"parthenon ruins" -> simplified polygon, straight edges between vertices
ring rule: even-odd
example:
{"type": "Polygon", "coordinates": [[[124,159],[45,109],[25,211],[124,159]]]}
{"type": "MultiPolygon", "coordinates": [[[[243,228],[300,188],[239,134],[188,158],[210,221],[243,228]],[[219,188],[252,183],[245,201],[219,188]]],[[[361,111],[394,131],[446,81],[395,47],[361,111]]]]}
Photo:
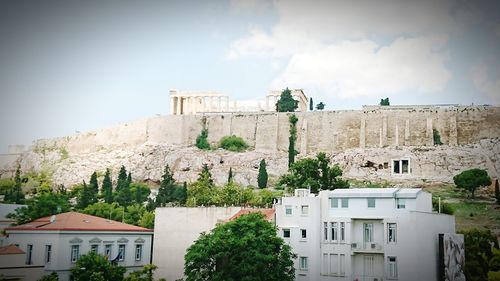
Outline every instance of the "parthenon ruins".
{"type": "MultiPolygon", "coordinates": [[[[276,103],[279,99],[281,94],[281,90],[274,90],[270,91],[264,100],[230,100],[228,96],[219,92],[209,91],[184,91],[170,90],[170,111],[171,115],[191,115],[199,113],[241,112],[272,111],[276,111],[276,103]]],[[[308,100],[302,89],[291,90],[293,98],[299,101],[297,111],[307,111],[308,100]]]]}

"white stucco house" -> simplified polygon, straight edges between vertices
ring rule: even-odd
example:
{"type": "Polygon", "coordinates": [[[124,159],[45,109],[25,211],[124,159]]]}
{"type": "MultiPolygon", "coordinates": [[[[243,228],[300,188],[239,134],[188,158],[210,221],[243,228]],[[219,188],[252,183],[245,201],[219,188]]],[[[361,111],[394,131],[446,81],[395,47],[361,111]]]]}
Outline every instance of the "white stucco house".
{"type": "Polygon", "coordinates": [[[8,237],[8,243],[15,245],[25,252],[24,265],[43,266],[43,276],[56,271],[61,281],[70,280],[70,270],[75,264],[80,256],[92,251],[108,256],[110,260],[116,260],[118,265],[126,267],[128,272],[138,270],[146,264],[152,263],[152,248],[153,230],[76,212],[69,212],[41,218],[25,224],[6,228],[5,231],[8,237]]]}
{"type": "Polygon", "coordinates": [[[276,223],[281,237],[292,246],[293,250],[298,256],[295,262],[296,272],[296,280],[344,280],[367,281],[396,280],[412,281],[423,280],[438,280],[439,233],[455,233],[455,221],[453,216],[432,212],[432,195],[418,188],[364,188],[362,189],[339,189],[331,191],[322,191],[316,196],[303,189],[296,190],[294,197],[282,197],[275,205],[276,213],[276,223]]]}

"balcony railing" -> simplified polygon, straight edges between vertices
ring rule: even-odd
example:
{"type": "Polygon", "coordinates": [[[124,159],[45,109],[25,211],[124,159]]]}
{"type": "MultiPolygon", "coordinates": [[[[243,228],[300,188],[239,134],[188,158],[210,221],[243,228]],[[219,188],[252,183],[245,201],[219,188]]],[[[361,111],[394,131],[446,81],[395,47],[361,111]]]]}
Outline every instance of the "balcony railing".
{"type": "Polygon", "coordinates": [[[383,252],[383,248],[381,244],[373,242],[354,242],[356,243],[351,243],[351,250],[354,252],[375,252],[375,253],[379,252],[383,252]]]}

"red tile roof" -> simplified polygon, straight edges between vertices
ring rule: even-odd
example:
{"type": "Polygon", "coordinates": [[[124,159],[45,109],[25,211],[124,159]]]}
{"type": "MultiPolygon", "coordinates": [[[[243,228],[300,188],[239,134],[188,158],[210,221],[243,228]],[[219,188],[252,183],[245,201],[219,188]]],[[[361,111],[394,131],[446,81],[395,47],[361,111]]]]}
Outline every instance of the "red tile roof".
{"type": "Polygon", "coordinates": [[[11,245],[0,247],[0,255],[6,255],[19,254],[23,254],[26,253],[15,245],[11,244],[11,245]]]}
{"type": "Polygon", "coordinates": [[[227,220],[230,221],[235,219],[242,215],[256,212],[260,212],[260,213],[264,214],[265,217],[267,221],[274,221],[275,209],[243,209],[239,211],[234,215],[227,220]]]}
{"type": "Polygon", "coordinates": [[[141,227],[110,220],[103,218],[76,212],[69,212],[40,218],[28,223],[16,226],[5,228],[6,231],[20,230],[39,231],[57,230],[58,231],[121,231],[132,232],[136,231],[143,232],[153,232],[153,230],[141,227]]]}

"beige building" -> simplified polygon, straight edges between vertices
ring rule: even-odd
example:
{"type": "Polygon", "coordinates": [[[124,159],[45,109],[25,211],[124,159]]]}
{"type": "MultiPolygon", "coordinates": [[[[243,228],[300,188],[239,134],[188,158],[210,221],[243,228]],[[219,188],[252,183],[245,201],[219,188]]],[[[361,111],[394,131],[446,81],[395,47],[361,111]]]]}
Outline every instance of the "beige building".
{"type": "MultiPolygon", "coordinates": [[[[264,100],[257,99],[247,100],[230,100],[229,96],[218,92],[210,91],[186,91],[170,90],[170,111],[171,115],[191,115],[199,113],[211,113],[234,112],[276,112],[275,106],[281,95],[281,90],[273,90],[268,93],[264,100]]],[[[291,90],[293,98],[299,102],[297,111],[307,112],[308,100],[302,89],[291,90]]]]}
{"type": "Polygon", "coordinates": [[[44,267],[43,265],[34,265],[25,263],[26,259],[26,253],[17,246],[12,244],[4,247],[0,247],[0,280],[20,280],[31,281],[37,280],[43,275],[44,267]]]}

